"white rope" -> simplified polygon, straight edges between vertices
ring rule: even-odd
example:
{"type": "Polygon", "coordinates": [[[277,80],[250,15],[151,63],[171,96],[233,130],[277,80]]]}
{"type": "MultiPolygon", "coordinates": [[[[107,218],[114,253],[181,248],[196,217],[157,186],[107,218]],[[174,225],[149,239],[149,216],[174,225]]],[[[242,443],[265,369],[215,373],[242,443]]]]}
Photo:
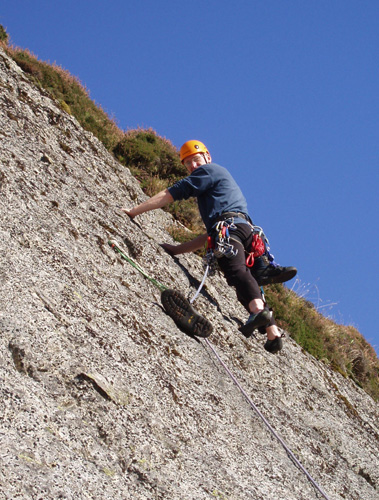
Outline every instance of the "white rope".
{"type": "MultiPolygon", "coordinates": [[[[210,349],[211,349],[222,366],[231,379],[238,388],[250,406],[261,419],[271,433],[283,447],[291,461],[302,471],[314,487],[326,500],[330,500],[325,492],[318,484],[296,457],[280,436],[277,433],[251,399],[230,370],[220,357],[215,349],[206,337],[204,340],[210,349]]],[[[209,271],[209,265],[207,265],[201,284],[195,294],[190,301],[191,305],[196,300],[203,286],[209,271]]],[[[262,295],[263,293],[263,287],[262,289],[262,295]]]]}
{"type": "Polygon", "coordinates": [[[195,294],[190,301],[191,305],[194,302],[200,293],[201,290],[204,284],[209,271],[209,265],[207,265],[202,281],[198,289],[195,294]]]}
{"type": "Polygon", "coordinates": [[[286,451],[287,455],[293,462],[306,476],[311,483],[326,500],[330,500],[328,496],[312,477],[296,457],[283,440],[276,432],[261,412],[254,403],[240,384],[233,374],[222,360],[215,349],[206,337],[204,340],[213,352],[226,372],[238,388],[249,404],[252,408],[262,420],[271,433],[276,438],[286,451]]]}

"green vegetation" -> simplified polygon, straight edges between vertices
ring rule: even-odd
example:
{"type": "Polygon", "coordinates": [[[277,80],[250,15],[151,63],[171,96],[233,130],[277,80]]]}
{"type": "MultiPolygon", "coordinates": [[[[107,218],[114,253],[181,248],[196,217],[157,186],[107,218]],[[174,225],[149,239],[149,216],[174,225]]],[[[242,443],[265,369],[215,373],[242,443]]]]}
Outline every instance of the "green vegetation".
{"type": "MultiPolygon", "coordinates": [[[[132,173],[139,181],[144,191],[149,197],[171,185],[186,175],[186,170],[180,162],[177,150],[168,139],[160,137],[151,129],[128,130],[112,150],[118,160],[130,169],[132,173]]],[[[180,203],[176,202],[167,207],[167,211],[188,228],[196,234],[202,234],[204,230],[197,208],[197,204],[191,198],[180,203]]],[[[176,236],[182,241],[193,238],[193,234],[185,230],[181,231],[176,230],[176,236]]]]}
{"type": "Polygon", "coordinates": [[[28,51],[18,49],[8,48],[8,52],[19,66],[25,71],[36,84],[46,90],[54,99],[58,101],[62,109],[70,114],[74,115],[84,129],[90,131],[99,138],[110,151],[122,137],[122,133],[118,128],[114,121],[108,117],[106,113],[90,99],[88,91],[82,86],[78,79],[72,76],[60,67],[40,61],[28,51]]]}
{"type": "Polygon", "coordinates": [[[6,31],[2,25],[0,25],[0,43],[7,45],[8,43],[8,35],[6,31]]]}
{"type": "Polygon", "coordinates": [[[306,351],[346,377],[350,377],[377,400],[379,399],[379,361],[373,348],[354,327],[340,325],[320,314],[312,303],[300,297],[294,292],[282,285],[270,285],[265,291],[267,300],[274,310],[278,325],[288,331],[293,339],[306,351]]]}
{"type": "MultiPolygon", "coordinates": [[[[105,146],[123,165],[127,166],[138,180],[146,193],[150,196],[163,189],[185,175],[186,171],[180,163],[177,150],[169,140],[161,137],[151,129],[141,129],[124,132],[119,129],[114,121],[97,105],[91,100],[88,92],[78,80],[60,67],[40,61],[28,51],[7,46],[8,36],[4,28],[0,25],[0,42],[11,56],[36,84],[46,91],[59,102],[63,110],[74,115],[81,125],[100,139],[105,146]]],[[[313,305],[282,285],[274,285],[267,288],[266,293],[267,299],[274,309],[278,325],[287,330],[302,348],[346,377],[350,377],[374,398],[379,400],[379,361],[374,350],[354,327],[338,325],[318,312],[313,305]]],[[[172,204],[168,209],[186,228],[181,229],[177,227],[171,230],[173,237],[179,241],[186,241],[204,232],[204,228],[199,217],[196,203],[192,199],[172,204]]]]}

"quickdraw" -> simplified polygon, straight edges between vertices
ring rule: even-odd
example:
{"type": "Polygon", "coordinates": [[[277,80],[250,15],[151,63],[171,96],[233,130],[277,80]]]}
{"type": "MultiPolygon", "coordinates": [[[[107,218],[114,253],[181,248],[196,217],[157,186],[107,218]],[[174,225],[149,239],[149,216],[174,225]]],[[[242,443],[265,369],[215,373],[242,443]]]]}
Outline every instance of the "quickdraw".
{"type": "Polygon", "coordinates": [[[236,227],[233,222],[230,223],[226,221],[221,221],[216,224],[214,231],[216,235],[212,238],[213,252],[216,258],[226,257],[231,258],[237,255],[238,251],[233,245],[229,243],[230,239],[229,228],[233,229],[236,227]]]}

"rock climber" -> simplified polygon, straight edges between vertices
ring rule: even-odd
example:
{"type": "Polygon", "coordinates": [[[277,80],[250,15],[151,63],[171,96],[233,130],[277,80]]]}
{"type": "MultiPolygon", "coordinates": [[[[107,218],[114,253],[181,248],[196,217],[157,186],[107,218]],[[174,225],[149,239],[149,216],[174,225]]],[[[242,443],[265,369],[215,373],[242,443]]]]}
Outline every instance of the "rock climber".
{"type": "Polygon", "coordinates": [[[253,269],[247,266],[246,255],[250,255],[254,232],[254,227],[248,213],[246,200],[237,184],[227,169],[213,162],[209,151],[201,141],[191,140],[183,144],[180,150],[180,160],[187,170],[189,175],[135,207],[120,209],[132,218],[151,210],[161,208],[174,201],[196,197],[201,217],[208,232],[191,241],[180,245],[162,244],[163,248],[172,255],[193,251],[204,247],[209,235],[219,251],[216,254],[219,266],[229,285],[236,289],[237,298],[250,314],[248,320],[240,329],[243,335],[250,337],[255,329],[267,333],[267,340],[264,346],[267,351],[275,353],[282,349],[282,335],[275,323],[274,317],[264,301],[259,285],[264,284],[284,282],[294,277],[298,271],[293,267],[283,267],[273,264],[267,257],[267,251],[260,257],[256,257],[253,269]]]}

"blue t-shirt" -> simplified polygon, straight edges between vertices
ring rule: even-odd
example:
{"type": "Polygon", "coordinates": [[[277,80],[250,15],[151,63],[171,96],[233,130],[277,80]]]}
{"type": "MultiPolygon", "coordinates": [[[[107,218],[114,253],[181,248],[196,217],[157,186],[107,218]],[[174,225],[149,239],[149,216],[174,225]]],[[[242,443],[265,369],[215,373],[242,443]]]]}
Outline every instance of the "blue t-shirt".
{"type": "MultiPolygon", "coordinates": [[[[246,200],[237,184],[227,169],[214,163],[210,163],[198,167],[187,177],[176,182],[173,186],[167,189],[175,200],[181,200],[193,197],[197,198],[200,214],[208,232],[210,231],[212,226],[211,221],[225,212],[239,212],[248,215],[246,200]]],[[[246,223],[245,219],[235,217],[234,222],[239,223],[239,222],[246,223]]]]}

